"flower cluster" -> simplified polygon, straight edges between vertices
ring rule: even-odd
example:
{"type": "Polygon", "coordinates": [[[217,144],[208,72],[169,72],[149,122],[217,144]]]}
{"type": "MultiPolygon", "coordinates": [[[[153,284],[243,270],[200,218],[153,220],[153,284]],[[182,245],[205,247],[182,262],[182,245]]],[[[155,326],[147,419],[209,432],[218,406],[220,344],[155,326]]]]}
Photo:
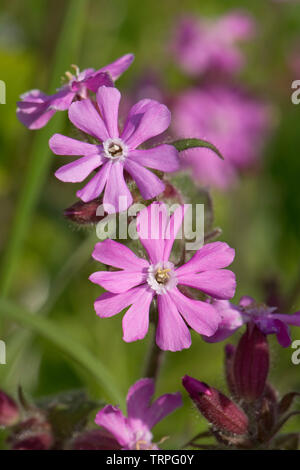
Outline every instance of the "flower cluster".
{"type": "MultiPolygon", "coordinates": [[[[278,432],[289,417],[288,410],[295,394],[280,399],[267,380],[269,369],[269,352],[267,335],[275,334],[281,346],[286,347],[291,343],[289,325],[300,326],[300,311],[290,315],[277,313],[275,308],[256,303],[251,297],[243,297],[238,305],[231,303],[236,287],[236,276],[228,267],[234,262],[235,252],[227,243],[213,240],[221,233],[219,228],[204,234],[204,244],[191,254],[186,251],[184,227],[187,216],[186,200],[172,179],[172,173],[189,168],[195,181],[224,188],[231,186],[240,170],[247,168],[256,161],[270,125],[268,107],[227,82],[216,81],[183,92],[173,101],[173,131],[180,140],[163,139],[171,123],[171,113],[167,106],[153,99],[141,99],[129,109],[127,118],[123,121],[120,109],[121,94],[114,83],[133,61],[133,54],[127,54],[99,70],[87,69],[81,72],[74,66],[74,73],[66,72],[67,82],[51,96],[36,89],[26,93],[18,104],[17,117],[28,129],[38,129],[46,125],[56,111],[66,111],[81,140],[57,133],[50,138],[49,147],[55,155],[78,157],[58,169],[54,174],[62,182],[80,183],[90,177],[89,181],[75,193],[79,200],[64,212],[66,216],[79,224],[94,223],[127,211],[135,201],[141,205],[133,215],[138,242],[128,246],[121,235],[118,242],[109,238],[96,244],[91,257],[101,264],[100,270],[89,275],[90,281],[104,289],[93,305],[99,318],[109,318],[122,312],[123,341],[130,342],[145,339],[152,321],[155,332],[154,355],[158,356],[163,351],[180,351],[191,347],[191,330],[196,331],[208,344],[225,340],[245,324],[246,329],[236,349],[233,345],[226,345],[226,377],[232,400],[214,388],[189,376],[183,377],[183,386],[211,427],[206,435],[215,437],[218,444],[215,448],[243,448],[280,447],[278,432]],[[166,201],[177,202],[175,210],[169,211],[166,201]],[[97,207],[102,206],[104,212],[98,215],[97,207]],[[225,154],[225,162],[220,159],[221,154],[225,154]]],[[[183,404],[180,393],[162,395],[151,403],[154,393],[156,372],[151,368],[128,391],[126,417],[119,406],[106,405],[97,412],[95,422],[98,428],[88,428],[86,412],[62,434],[55,421],[68,425],[68,414],[58,414],[67,407],[51,403],[43,407],[18,405],[7,395],[0,391],[0,426],[10,427],[9,446],[14,449],[71,449],[150,450],[159,448],[152,434],[152,427],[183,404]]],[[[183,19],[173,45],[173,51],[181,67],[191,76],[207,75],[212,71],[228,75],[236,73],[243,66],[243,55],[237,45],[237,40],[250,38],[254,29],[253,20],[243,13],[234,13],[216,21],[183,19]]],[[[87,412],[100,408],[98,403],[87,403],[83,399],[87,412]]],[[[202,447],[193,438],[186,446],[202,447]]],[[[155,369],[159,361],[154,357],[155,369]]]]}

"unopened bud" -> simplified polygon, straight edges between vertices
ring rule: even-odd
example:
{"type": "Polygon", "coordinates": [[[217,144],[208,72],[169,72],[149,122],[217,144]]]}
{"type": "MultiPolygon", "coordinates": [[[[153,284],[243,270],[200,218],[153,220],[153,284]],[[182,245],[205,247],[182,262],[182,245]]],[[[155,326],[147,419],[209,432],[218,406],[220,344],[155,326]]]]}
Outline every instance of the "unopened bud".
{"type": "Polygon", "coordinates": [[[19,410],[17,405],[15,401],[10,397],[2,391],[0,391],[0,426],[10,426],[15,425],[19,418],[19,410]]]}
{"type": "Polygon", "coordinates": [[[234,368],[234,379],[237,396],[248,402],[254,401],[262,396],[264,392],[269,369],[269,349],[266,336],[262,333],[256,325],[250,324],[240,340],[235,353],[233,370],[234,368]]]}
{"type": "Polygon", "coordinates": [[[204,417],[220,431],[239,435],[243,435],[247,433],[248,425],[248,419],[245,413],[233,402],[230,399],[214,388],[189,376],[185,376],[183,379],[183,385],[189,394],[195,404],[204,417]]]}
{"type": "Polygon", "coordinates": [[[71,448],[74,450],[120,450],[121,447],[114,437],[106,431],[101,429],[94,429],[96,430],[91,430],[83,433],[83,434],[77,436],[71,444],[71,448]]]}
{"type": "Polygon", "coordinates": [[[12,450],[47,450],[51,448],[54,442],[54,438],[50,424],[41,416],[35,416],[28,419],[18,424],[13,433],[9,437],[8,441],[11,446],[12,450]]]}
{"type": "Polygon", "coordinates": [[[80,225],[90,224],[94,224],[100,221],[105,216],[97,216],[97,208],[103,203],[101,198],[96,199],[86,203],[82,201],[77,202],[68,208],[64,212],[64,216],[74,222],[80,225]]]}

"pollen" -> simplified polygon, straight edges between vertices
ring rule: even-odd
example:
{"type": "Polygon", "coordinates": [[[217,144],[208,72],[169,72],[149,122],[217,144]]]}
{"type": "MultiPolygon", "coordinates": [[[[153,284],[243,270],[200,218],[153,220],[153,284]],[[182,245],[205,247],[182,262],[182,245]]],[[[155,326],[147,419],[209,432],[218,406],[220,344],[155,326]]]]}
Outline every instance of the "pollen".
{"type": "Polygon", "coordinates": [[[118,157],[122,155],[123,154],[123,150],[121,146],[118,144],[113,142],[109,145],[108,150],[109,152],[112,157],[118,157]]]}
{"type": "Polygon", "coordinates": [[[168,273],[172,270],[169,268],[165,268],[167,269],[158,269],[155,275],[155,277],[156,281],[160,284],[164,284],[167,283],[170,277],[168,273]]]}

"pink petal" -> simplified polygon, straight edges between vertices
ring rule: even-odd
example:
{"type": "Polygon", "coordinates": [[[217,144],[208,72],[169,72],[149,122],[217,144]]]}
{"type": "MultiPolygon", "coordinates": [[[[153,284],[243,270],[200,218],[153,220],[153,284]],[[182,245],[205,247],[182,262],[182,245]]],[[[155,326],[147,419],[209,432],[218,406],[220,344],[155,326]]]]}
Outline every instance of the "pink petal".
{"type": "Polygon", "coordinates": [[[113,266],[117,268],[131,270],[141,270],[147,268],[150,264],[145,260],[136,256],[128,247],[111,239],[107,239],[102,242],[97,243],[94,248],[93,255],[92,253],[93,258],[102,263],[108,265],[113,266]]]}
{"type": "Polygon", "coordinates": [[[85,100],[74,102],[71,105],[69,109],[69,118],[72,123],[78,128],[82,131],[88,134],[101,141],[105,141],[110,137],[104,123],[101,118],[94,105],[89,99],[85,99],[85,100]]]}
{"type": "Polygon", "coordinates": [[[137,231],[140,241],[147,252],[152,264],[155,264],[163,260],[165,232],[169,221],[169,216],[167,208],[165,204],[160,202],[156,202],[140,211],[137,217],[137,231]]]}
{"type": "Polygon", "coordinates": [[[147,140],[162,133],[169,127],[171,119],[170,112],[167,107],[153,100],[143,100],[137,104],[130,112],[121,137],[131,149],[134,149],[147,140]]]}
{"type": "Polygon", "coordinates": [[[300,312],[297,312],[291,315],[289,314],[272,314],[272,317],[277,319],[289,325],[296,326],[300,326],[300,312]]]}
{"type": "Polygon", "coordinates": [[[101,68],[100,71],[109,73],[114,81],[116,81],[123,73],[123,72],[127,70],[133,61],[134,59],[134,55],[132,54],[126,54],[120,58],[110,64],[106,66],[101,68]]]}
{"type": "Polygon", "coordinates": [[[31,90],[30,92],[26,93],[21,96],[22,101],[17,103],[17,116],[21,123],[31,130],[38,129],[44,127],[55,113],[55,110],[49,110],[49,103],[50,97],[39,90],[31,90]]]}
{"type": "Polygon", "coordinates": [[[130,152],[130,159],[131,159],[143,166],[162,171],[167,172],[173,172],[179,170],[180,166],[180,160],[179,162],[178,152],[175,147],[171,145],[164,144],[153,148],[145,150],[141,150],[135,149],[130,152]]]}
{"type": "Polygon", "coordinates": [[[49,141],[49,146],[53,153],[57,155],[84,155],[84,156],[92,154],[100,153],[99,147],[95,145],[84,142],[59,134],[54,134],[49,141]]]}
{"type": "Polygon", "coordinates": [[[280,345],[285,348],[290,346],[291,342],[291,338],[289,328],[285,323],[280,320],[275,319],[274,322],[274,326],[276,327],[277,331],[276,333],[277,339],[280,345]]]}
{"type": "Polygon", "coordinates": [[[91,76],[90,76],[84,80],[84,83],[87,88],[93,92],[96,93],[98,89],[100,86],[104,86],[113,87],[114,85],[113,81],[108,73],[104,72],[96,72],[96,73],[91,76]]]}
{"type": "Polygon", "coordinates": [[[76,194],[79,198],[85,202],[91,201],[99,196],[102,192],[104,188],[110,173],[111,164],[109,161],[108,163],[104,163],[100,170],[91,179],[82,189],[78,190],[76,194]]]}
{"type": "Polygon", "coordinates": [[[97,315],[103,318],[107,318],[115,315],[119,313],[130,305],[134,303],[139,296],[140,291],[140,287],[136,287],[124,293],[117,294],[109,293],[107,292],[103,294],[95,301],[94,306],[97,315]]]}
{"type": "MultiPolygon", "coordinates": [[[[178,234],[184,218],[184,216],[187,210],[187,206],[179,206],[174,212],[171,217],[168,225],[166,229],[165,244],[163,258],[166,262],[169,259],[176,235],[178,234]]],[[[182,238],[183,236],[182,232],[181,234],[182,238]]]]}
{"type": "Polygon", "coordinates": [[[151,199],[155,197],[163,192],[165,188],[165,184],[153,173],[145,168],[134,161],[126,158],[125,163],[125,168],[135,181],[139,189],[142,196],[145,200],[151,199]]]}
{"type": "Polygon", "coordinates": [[[119,137],[118,122],[118,114],[119,106],[121,95],[117,88],[102,86],[97,90],[97,102],[101,115],[103,119],[109,135],[112,139],[113,138],[119,137]]]}
{"type": "Polygon", "coordinates": [[[145,418],[149,405],[151,399],[154,394],[155,389],[154,384],[154,380],[149,378],[144,378],[137,381],[134,385],[130,387],[127,397],[127,412],[128,418],[140,419],[142,422],[145,418]]]}
{"type": "Polygon", "coordinates": [[[154,291],[150,289],[149,289],[147,285],[139,287],[139,291],[138,296],[132,306],[128,309],[123,318],[122,324],[123,326],[123,340],[126,342],[130,342],[142,339],[144,338],[148,331],[149,325],[149,313],[150,305],[152,301],[154,295],[154,291]]]}
{"type": "Polygon", "coordinates": [[[156,425],[160,421],[175,410],[183,405],[183,404],[180,392],[172,394],[166,394],[159,397],[151,406],[147,413],[147,417],[146,421],[149,428],[150,429],[156,425]]]}
{"type": "Polygon", "coordinates": [[[119,408],[108,405],[101,410],[96,414],[95,423],[99,426],[103,427],[113,435],[121,446],[125,446],[126,444],[130,442],[133,437],[127,424],[127,420],[119,408]]]}
{"type": "Polygon", "coordinates": [[[123,167],[122,163],[118,162],[114,162],[111,167],[111,168],[105,191],[103,201],[104,207],[107,213],[113,213],[125,210],[132,204],[132,197],[124,179],[123,172],[123,167]]]}
{"type": "Polygon", "coordinates": [[[188,328],[179,313],[174,303],[168,294],[157,295],[157,300],[159,316],[158,324],[156,332],[156,341],[158,346],[163,350],[177,351],[191,347],[191,337],[188,328]]]}
{"type": "Polygon", "coordinates": [[[84,180],[92,171],[101,165],[102,161],[101,157],[98,155],[90,155],[78,159],[72,162],[61,167],[55,172],[55,176],[60,180],[66,182],[80,182],[84,180]]]}
{"type": "Polygon", "coordinates": [[[252,304],[256,303],[255,302],[254,298],[253,298],[249,296],[242,296],[239,303],[239,306],[243,307],[247,307],[251,305],[252,304]]]}
{"type": "Polygon", "coordinates": [[[218,312],[221,318],[217,331],[211,337],[203,336],[203,339],[207,342],[213,343],[222,341],[233,335],[235,331],[248,321],[243,317],[243,316],[237,307],[236,307],[226,300],[215,300],[212,305],[218,312]]]}
{"type": "Polygon", "coordinates": [[[190,299],[185,296],[176,288],[173,288],[169,294],[180,313],[191,328],[195,330],[197,333],[206,335],[207,336],[212,336],[216,331],[221,320],[221,318],[216,309],[215,309],[208,303],[196,300],[190,299]]]}
{"type": "Polygon", "coordinates": [[[177,269],[177,274],[182,276],[190,273],[194,273],[203,271],[212,270],[218,269],[226,267],[231,264],[234,258],[235,254],[235,250],[229,247],[227,243],[221,242],[213,242],[205,245],[197,251],[193,257],[186,263],[182,266],[177,269]]]}
{"type": "Polygon", "coordinates": [[[68,110],[75,96],[74,92],[70,91],[70,89],[67,85],[66,87],[62,88],[57,94],[51,95],[49,104],[50,108],[48,109],[52,109],[62,111],[68,110]]]}
{"type": "Polygon", "coordinates": [[[92,274],[89,278],[92,282],[101,286],[105,289],[113,293],[122,293],[127,291],[134,287],[139,285],[145,282],[147,274],[141,271],[131,272],[133,271],[115,271],[111,272],[105,271],[99,271],[92,274]]]}
{"type": "Polygon", "coordinates": [[[178,276],[176,271],[176,275],[178,279],[178,284],[186,285],[200,290],[208,295],[213,297],[217,299],[229,299],[233,297],[235,292],[236,284],[235,276],[233,272],[228,270],[223,270],[221,269],[219,270],[206,271],[201,273],[195,274],[186,274],[178,276]]]}

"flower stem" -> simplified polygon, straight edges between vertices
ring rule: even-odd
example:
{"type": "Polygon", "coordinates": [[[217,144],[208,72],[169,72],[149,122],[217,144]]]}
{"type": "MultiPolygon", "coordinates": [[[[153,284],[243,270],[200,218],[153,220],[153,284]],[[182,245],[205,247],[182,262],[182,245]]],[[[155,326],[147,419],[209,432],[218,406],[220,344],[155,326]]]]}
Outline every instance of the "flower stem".
{"type": "Polygon", "coordinates": [[[162,365],[165,355],[165,351],[162,350],[157,346],[155,336],[155,332],[154,330],[147,357],[146,356],[146,361],[143,376],[145,377],[152,378],[156,381],[162,365]]]}

